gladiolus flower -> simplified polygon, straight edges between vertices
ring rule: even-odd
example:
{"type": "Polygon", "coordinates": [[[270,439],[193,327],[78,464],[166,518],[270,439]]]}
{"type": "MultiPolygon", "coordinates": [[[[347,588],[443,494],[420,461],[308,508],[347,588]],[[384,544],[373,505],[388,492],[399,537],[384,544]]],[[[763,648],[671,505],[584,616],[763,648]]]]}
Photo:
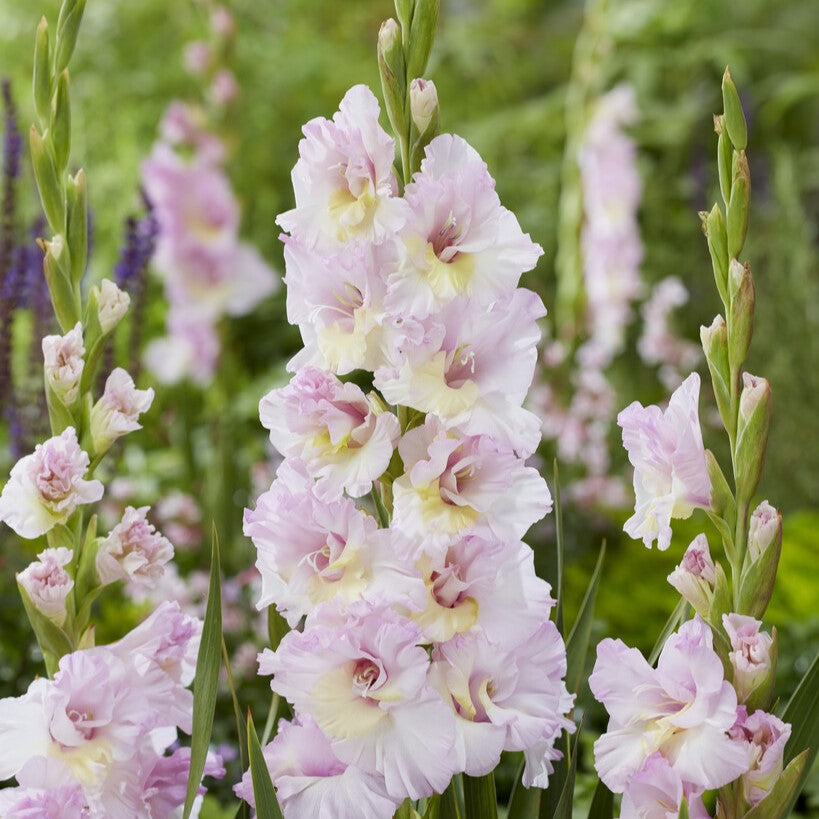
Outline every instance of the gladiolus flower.
{"type": "Polygon", "coordinates": [[[116,439],[141,428],[137,418],[151,407],[155,391],[151,388],[144,390],[136,389],[132,378],[123,368],[115,368],[107,378],[103,395],[94,406],[91,411],[90,429],[95,452],[100,453],[105,452],[116,439]]]}
{"type": "Polygon", "coordinates": [[[67,407],[73,405],[77,399],[84,363],[85,348],[83,344],[82,323],[78,321],[74,328],[63,336],[51,335],[42,338],[42,346],[46,383],[67,407]]]}
{"type": "Polygon", "coordinates": [[[38,561],[31,563],[27,568],[17,575],[17,581],[25,590],[34,607],[59,627],[64,624],[67,616],[66,600],[74,584],[72,577],[67,573],[64,567],[70,563],[73,557],[73,551],[63,547],[46,549],[38,555],[38,561]]]}

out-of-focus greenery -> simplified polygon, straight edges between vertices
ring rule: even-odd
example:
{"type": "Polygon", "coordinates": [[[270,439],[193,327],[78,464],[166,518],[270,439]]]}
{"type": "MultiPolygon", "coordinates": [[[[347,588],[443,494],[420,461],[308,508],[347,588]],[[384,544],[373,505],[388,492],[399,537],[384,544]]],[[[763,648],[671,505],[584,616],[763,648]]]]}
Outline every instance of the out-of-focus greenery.
{"type": "MultiPolygon", "coordinates": [[[[791,691],[818,635],[816,577],[819,517],[807,511],[819,502],[819,370],[817,354],[819,331],[819,22],[815,0],[625,0],[613,3],[605,24],[610,40],[600,80],[604,89],[623,79],[636,88],[642,118],[634,129],[645,187],[641,224],[646,251],[642,274],[649,284],[673,273],[684,280],[692,299],[680,314],[679,330],[693,340],[719,309],[697,213],[715,201],[717,176],[711,113],[720,109],[720,76],[729,63],[750,118],[749,155],[754,188],[748,251],[757,284],[757,327],[748,367],[771,380],[776,407],[761,495],[786,512],[782,569],[769,620],[780,630],[781,693],[791,691]]],[[[523,280],[553,305],[560,173],[564,141],[564,96],[584,7],[578,0],[442,0],[440,30],[428,73],[438,85],[444,130],[456,131],[472,142],[490,166],[503,201],[546,251],[537,269],[523,280]]],[[[229,170],[244,209],[244,232],[273,264],[283,265],[274,216],[292,205],[290,176],[302,124],[313,116],[330,116],[347,87],[363,81],[378,90],[375,45],[379,24],[394,12],[390,0],[275,0],[231,0],[238,27],[234,68],[242,89],[242,102],[226,127],[235,150],[229,170]]],[[[181,68],[184,45],[207,34],[207,15],[195,0],[90,0],[72,69],[73,161],[87,168],[94,228],[91,277],[109,276],[117,257],[123,218],[137,206],[140,162],[150,151],[160,117],[171,99],[198,97],[199,84],[181,68]]],[[[252,548],[239,535],[241,508],[249,501],[251,466],[265,457],[265,437],[255,418],[258,397],[283,378],[283,364],[299,343],[297,334],[285,324],[281,292],[227,331],[232,379],[201,395],[185,386],[165,393],[120,466],[132,477],[153,476],[138,494],[145,503],[177,483],[222,506],[207,513],[234,522],[224,561],[232,574],[253,563],[252,548]],[[180,438],[185,418],[217,418],[230,406],[232,459],[228,466],[213,445],[225,430],[216,424],[180,438]]],[[[621,536],[618,522],[590,520],[587,512],[567,511],[566,608],[570,623],[589,575],[602,529],[611,547],[602,583],[594,637],[615,634],[647,651],[676,600],[665,579],[687,544],[707,523],[700,516],[675,528],[675,541],[666,553],[651,552],[621,536]]],[[[27,633],[10,576],[30,559],[4,529],[0,535],[0,634],[14,637],[0,640],[0,693],[18,693],[38,671],[37,656],[19,635],[27,633]]],[[[0,74],[10,76],[24,129],[32,117],[30,81],[33,34],[41,12],[55,19],[58,0],[0,0],[0,74]]],[[[613,371],[623,402],[657,400],[656,383],[630,353],[613,371]]],[[[153,284],[144,338],[161,332],[164,314],[160,286],[153,284]]],[[[126,626],[119,606],[101,610],[105,634],[114,639],[126,626]]],[[[554,539],[548,527],[537,532],[539,563],[545,566],[554,539]]],[[[603,718],[585,692],[580,701],[600,727],[603,718]]],[[[229,714],[216,729],[220,740],[232,731],[229,714]]],[[[201,563],[195,553],[179,557],[187,568],[201,563]]],[[[251,696],[264,709],[265,682],[251,696]]],[[[34,212],[30,172],[25,207],[34,212]]],[[[718,449],[716,437],[706,428],[706,444],[718,449]]]]}

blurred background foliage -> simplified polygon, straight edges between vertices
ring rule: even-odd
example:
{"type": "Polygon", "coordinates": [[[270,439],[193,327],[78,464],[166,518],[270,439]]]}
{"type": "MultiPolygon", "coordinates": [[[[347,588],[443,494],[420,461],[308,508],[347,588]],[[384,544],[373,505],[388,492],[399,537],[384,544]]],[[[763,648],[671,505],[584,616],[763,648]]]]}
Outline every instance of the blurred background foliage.
{"type": "MultiPolygon", "coordinates": [[[[588,79],[592,96],[626,79],[636,90],[641,117],[633,129],[644,185],[641,227],[646,252],[641,274],[649,284],[674,273],[686,283],[692,298],[679,313],[679,333],[693,340],[719,309],[697,213],[716,200],[715,142],[710,114],[720,109],[720,77],[729,63],[749,118],[753,197],[748,250],[757,285],[757,321],[749,368],[770,378],[776,406],[761,494],[785,512],[785,538],[779,583],[768,620],[780,630],[781,694],[791,690],[818,643],[819,603],[816,580],[819,539],[819,422],[819,247],[819,10],[815,0],[624,0],[612,4],[574,0],[443,0],[439,33],[428,74],[437,82],[444,128],[466,136],[488,163],[502,199],[546,253],[524,284],[541,292],[548,307],[554,303],[560,185],[566,127],[564,105],[579,28],[592,26],[599,38],[598,72],[588,79]]],[[[379,89],[374,46],[380,23],[393,13],[389,0],[230,0],[238,31],[233,66],[241,87],[241,103],[222,129],[235,151],[228,169],[243,206],[243,232],[279,270],[283,264],[274,216],[293,204],[289,179],[302,124],[313,116],[330,116],[347,87],[360,81],[379,89]]],[[[72,71],[74,129],[73,158],[88,171],[93,223],[92,281],[111,273],[118,255],[125,217],[138,208],[139,167],[156,137],[159,120],[171,99],[199,97],[199,83],[181,68],[185,43],[208,35],[207,13],[195,0],[90,0],[72,71]]],[[[284,318],[282,290],[252,314],[226,328],[225,376],[203,393],[187,386],[164,390],[143,431],[124,451],[116,473],[132,478],[137,502],[151,503],[174,486],[195,494],[220,528],[227,573],[235,575],[253,563],[253,548],[240,535],[240,516],[253,491],[251,474],[266,457],[266,438],[255,417],[259,396],[285,379],[283,366],[300,342],[284,318]],[[218,419],[231,417],[228,433],[218,419]]],[[[648,651],[676,599],[665,578],[690,540],[708,523],[703,515],[678,527],[668,553],[650,552],[621,535],[622,518],[598,518],[587,510],[567,508],[566,610],[571,624],[604,534],[610,547],[600,592],[594,638],[613,633],[648,651]]],[[[10,570],[20,570],[37,548],[23,554],[4,528],[0,540],[0,694],[18,693],[38,671],[38,658],[27,642],[10,570]]],[[[0,74],[10,77],[24,132],[32,117],[30,82],[33,34],[41,12],[55,18],[58,0],[0,0],[0,74]]],[[[632,347],[612,372],[622,403],[658,400],[656,382],[637,361],[632,347]]],[[[115,638],[141,616],[131,603],[102,611],[104,636],[115,638]]],[[[164,311],[159,283],[152,283],[142,339],[162,334],[164,311]]],[[[548,523],[530,538],[547,573],[554,539],[548,523]]],[[[182,574],[205,564],[207,549],[179,553],[182,574]]],[[[263,721],[269,691],[262,681],[247,690],[263,721]]],[[[22,207],[33,216],[36,199],[29,169],[22,185],[22,207]]],[[[217,726],[217,740],[230,735],[229,717],[217,726]]],[[[580,705],[603,722],[584,691],[580,705]]],[[[31,328],[21,319],[14,331],[24,338],[31,328]]],[[[243,587],[249,611],[254,593],[243,587]]]]}

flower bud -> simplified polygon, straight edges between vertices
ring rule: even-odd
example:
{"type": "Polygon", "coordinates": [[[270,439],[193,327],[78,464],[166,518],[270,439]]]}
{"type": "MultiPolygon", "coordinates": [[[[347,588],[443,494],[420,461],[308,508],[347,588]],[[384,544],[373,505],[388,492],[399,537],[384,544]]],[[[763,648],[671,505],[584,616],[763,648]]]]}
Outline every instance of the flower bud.
{"type": "Polygon", "coordinates": [[[735,504],[733,495],[725,477],[712,451],[705,450],[707,472],[711,483],[711,511],[719,517],[727,521],[732,526],[735,522],[735,504]]]}
{"type": "Polygon", "coordinates": [[[424,135],[431,124],[436,124],[439,116],[439,106],[436,86],[433,81],[420,78],[411,80],[410,89],[410,106],[413,122],[420,135],[424,135]]]}
{"type": "Polygon", "coordinates": [[[708,366],[720,415],[726,428],[730,428],[732,422],[730,390],[730,371],[728,357],[728,349],[727,330],[725,322],[721,315],[717,315],[709,327],[701,326],[700,331],[701,342],[708,366]]]}
{"type": "Polygon", "coordinates": [[[751,515],[749,527],[747,557],[741,576],[739,606],[741,611],[760,618],[764,613],[772,597],[781,550],[782,540],[782,515],[766,501],[763,501],[751,515]]]}
{"type": "Polygon", "coordinates": [[[41,135],[33,124],[30,131],[30,150],[35,177],[45,213],[50,225],[55,232],[61,231],[65,222],[65,204],[58,176],[52,142],[47,130],[41,135]]]}
{"type": "Polygon", "coordinates": [[[108,333],[115,328],[126,313],[130,304],[130,297],[128,293],[122,290],[113,282],[108,279],[103,279],[100,285],[98,300],[98,317],[103,333],[108,333]]]}
{"type": "Polygon", "coordinates": [[[51,121],[56,163],[58,173],[63,173],[67,166],[70,154],[71,142],[71,126],[69,80],[68,70],[66,69],[58,76],[51,121]]]}
{"type": "Polygon", "coordinates": [[[740,397],[736,447],[737,453],[736,473],[738,497],[750,499],[757,488],[761,473],[767,441],[771,408],[771,389],[768,381],[764,378],[743,373],[743,389],[740,397]]]}
{"type": "Polygon", "coordinates": [[[734,613],[723,615],[722,622],[732,648],[728,656],[734,672],[733,683],[739,702],[748,703],[752,698],[754,704],[764,705],[773,688],[776,668],[776,652],[775,639],[765,631],[760,631],[761,622],[752,617],[734,613]]]}
{"type": "Polygon", "coordinates": [[[407,50],[407,77],[419,77],[424,74],[433,43],[438,19],[440,0],[415,0],[407,50]]]}
{"type": "Polygon", "coordinates": [[[212,51],[208,44],[202,41],[191,41],[185,48],[183,56],[183,60],[185,67],[190,74],[194,76],[202,76],[209,70],[212,63],[213,57],[212,51]]]}
{"type": "Polygon", "coordinates": [[[82,324],[78,321],[73,329],[63,336],[51,335],[42,338],[42,347],[46,385],[66,407],[72,406],[77,400],[84,363],[85,348],[83,344],[82,324]]]}
{"type": "Polygon", "coordinates": [[[681,562],[666,579],[694,609],[702,618],[707,618],[711,606],[716,578],[715,564],[711,558],[707,539],[704,534],[699,534],[687,549],[681,562]]]}
{"type": "Polygon", "coordinates": [[[66,332],[73,328],[80,319],[81,309],[78,293],[73,288],[66,268],[69,263],[64,241],[62,236],[58,234],[49,242],[41,242],[40,246],[44,249],[45,253],[43,264],[44,273],[55,312],[61,329],[66,332]]]}
{"type": "Polygon", "coordinates": [[[406,89],[406,72],[401,29],[395,19],[391,18],[382,23],[379,33],[377,50],[379,69],[386,110],[396,136],[402,139],[407,132],[404,104],[406,89]]]}
{"type": "Polygon", "coordinates": [[[721,194],[726,207],[730,200],[731,182],[731,174],[733,147],[724,127],[724,116],[714,116],[715,131],[718,135],[718,141],[717,154],[719,179],[721,194]]]}
{"type": "Polygon", "coordinates": [[[222,5],[214,8],[211,14],[210,21],[211,29],[214,33],[223,38],[229,38],[234,35],[236,26],[234,18],[228,9],[222,5]]]}
{"type": "Polygon", "coordinates": [[[221,69],[214,77],[209,90],[209,96],[214,105],[221,107],[231,104],[239,95],[239,86],[233,73],[228,69],[221,69]]]}
{"type": "Polygon", "coordinates": [[[724,124],[734,148],[739,151],[744,151],[747,146],[747,126],[744,114],[737,90],[732,80],[730,70],[726,67],[722,82],[722,89],[724,113],[724,124]]]}
{"type": "Polygon", "coordinates": [[[704,226],[716,284],[724,305],[728,306],[728,257],[726,228],[721,208],[715,204],[712,209],[704,218],[704,226]]]}
{"type": "Polygon", "coordinates": [[[23,571],[17,575],[17,582],[26,592],[35,609],[58,627],[62,627],[67,617],[67,609],[66,600],[74,585],[74,581],[64,568],[74,557],[71,549],[60,547],[47,549],[38,555],[38,561],[32,563],[23,571]]]}
{"type": "Polygon", "coordinates": [[[60,74],[68,65],[73,54],[80,25],[86,4],[85,0],[65,0],[62,5],[57,24],[56,50],[55,61],[55,73],[60,74]]]}
{"type": "Polygon", "coordinates": [[[70,274],[73,281],[78,284],[84,276],[87,262],[88,227],[87,218],[87,200],[86,179],[84,170],[79,169],[74,177],[69,176],[66,181],[67,227],[67,240],[70,258],[70,274]]]}
{"type": "Polygon", "coordinates": [[[35,43],[33,86],[36,112],[42,126],[46,127],[50,117],[51,101],[51,76],[49,30],[46,18],[42,17],[37,29],[35,43]]]}
{"type": "Polygon", "coordinates": [[[732,258],[729,267],[728,285],[730,298],[730,318],[729,358],[735,368],[739,369],[747,354],[753,333],[755,298],[755,288],[749,265],[743,265],[732,258]]]}
{"type": "Polygon", "coordinates": [[[105,385],[104,394],[92,408],[90,418],[90,429],[95,456],[104,453],[117,438],[142,427],[138,422],[139,415],[147,411],[151,406],[154,395],[153,389],[137,390],[131,377],[123,368],[115,368],[108,377],[105,385]]]}
{"type": "Polygon", "coordinates": [[[750,176],[748,164],[744,151],[734,154],[731,191],[727,209],[726,223],[728,255],[733,259],[738,258],[744,244],[748,222],[750,199],[750,176]]]}

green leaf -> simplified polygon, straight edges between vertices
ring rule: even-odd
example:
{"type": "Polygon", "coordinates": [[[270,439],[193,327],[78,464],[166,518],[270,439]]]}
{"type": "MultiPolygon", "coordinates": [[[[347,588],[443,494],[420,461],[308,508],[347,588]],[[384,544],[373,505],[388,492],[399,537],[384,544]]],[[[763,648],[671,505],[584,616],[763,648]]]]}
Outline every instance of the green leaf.
{"type": "Polygon", "coordinates": [[[613,819],[614,807],[614,795],[605,785],[602,781],[598,781],[593,796],[588,815],[588,819],[613,819]]]}
{"type": "Polygon", "coordinates": [[[440,798],[435,816],[435,819],[463,819],[464,815],[458,798],[457,783],[457,777],[452,779],[449,785],[440,798]]]}
{"type": "Polygon", "coordinates": [[[789,816],[801,790],[802,781],[811,768],[807,763],[812,753],[807,749],[791,761],[776,781],[768,795],[745,815],[744,819],[784,819],[789,816]]]}
{"type": "Polygon", "coordinates": [[[472,777],[464,774],[463,779],[465,814],[466,819],[497,819],[497,799],[493,772],[481,777],[472,777]]]}
{"type": "Polygon", "coordinates": [[[275,651],[278,647],[283,637],[290,629],[287,622],[273,605],[270,605],[267,610],[267,621],[268,637],[271,650],[275,651]]]}
{"type": "Polygon", "coordinates": [[[566,684],[570,692],[577,692],[581,685],[589,642],[597,593],[606,551],[606,544],[603,540],[596,565],[576,619],[566,642],[567,662],[566,684]]]}
{"type": "Polygon", "coordinates": [[[577,730],[571,748],[570,758],[568,761],[568,768],[567,773],[560,796],[555,811],[553,815],[553,819],[572,819],[575,779],[576,774],[579,740],[582,729],[582,721],[577,730]]]}
{"type": "Polygon", "coordinates": [[[810,748],[811,754],[811,764],[819,744],[816,739],[819,734],[819,654],[817,654],[788,703],[781,718],[792,725],[792,735],[785,749],[784,760],[787,765],[793,758],[804,750],[810,748]]]}
{"type": "Polygon", "coordinates": [[[538,819],[541,797],[541,791],[537,788],[525,788],[522,783],[522,777],[526,759],[522,759],[518,769],[509,803],[507,819],[538,819]]]}
{"type": "Polygon", "coordinates": [[[218,678],[221,662],[222,624],[220,559],[218,538],[214,527],[212,538],[212,550],[209,589],[202,636],[197,657],[193,694],[193,720],[190,767],[183,819],[188,819],[202,778],[212,731],[218,687],[218,678]]]}
{"type": "Polygon", "coordinates": [[[283,819],[271,779],[251,715],[248,710],[247,725],[247,740],[254,797],[256,805],[256,815],[258,819],[283,819]]]}
{"type": "Polygon", "coordinates": [[[687,803],[687,799],[683,798],[681,802],[678,815],[678,819],[689,819],[689,813],[687,803]]]}
{"type": "Polygon", "coordinates": [[[222,637],[221,642],[222,656],[226,672],[228,686],[231,696],[238,739],[239,737],[239,753],[242,771],[248,770],[248,760],[246,736],[246,726],[237,695],[230,665],[229,656],[224,638],[222,637]]]}
{"type": "Polygon", "coordinates": [[[376,515],[380,528],[389,528],[390,522],[390,516],[379,492],[374,485],[371,492],[371,496],[374,504],[376,515]]]}
{"type": "Polygon", "coordinates": [[[687,601],[681,598],[662,630],[648,658],[649,664],[653,666],[657,659],[667,639],[685,619],[687,615],[689,607],[687,601]]]}
{"type": "Polygon", "coordinates": [[[394,819],[411,819],[413,812],[413,806],[411,800],[405,799],[398,808],[394,815],[394,819]]]}

